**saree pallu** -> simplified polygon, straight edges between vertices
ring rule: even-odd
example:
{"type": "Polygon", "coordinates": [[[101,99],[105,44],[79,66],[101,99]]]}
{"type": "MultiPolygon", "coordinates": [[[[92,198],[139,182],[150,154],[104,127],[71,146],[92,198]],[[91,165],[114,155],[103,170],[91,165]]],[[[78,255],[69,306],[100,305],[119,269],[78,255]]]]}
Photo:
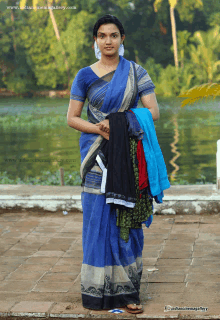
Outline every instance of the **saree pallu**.
{"type": "MultiPolygon", "coordinates": [[[[106,203],[106,196],[100,192],[102,177],[102,172],[97,164],[95,160],[103,138],[101,135],[83,133],[80,138],[81,165],[80,170],[82,181],[83,191],[81,194],[83,213],[83,228],[82,233],[83,259],[81,271],[81,290],[83,307],[93,309],[108,309],[122,307],[131,303],[140,304],[139,294],[141,277],[143,268],[142,255],[144,240],[143,229],[130,228],[129,240],[127,243],[120,238],[120,229],[116,224],[117,217],[116,211],[111,204],[106,203]]],[[[137,82],[133,63],[120,56],[120,60],[112,79],[109,79],[109,86],[104,98],[103,103],[98,110],[89,105],[88,116],[89,121],[93,123],[97,123],[105,119],[108,114],[112,112],[122,112],[128,110],[132,107],[137,95],[137,82]]],[[[93,84],[99,85],[101,79],[93,84]]]]}

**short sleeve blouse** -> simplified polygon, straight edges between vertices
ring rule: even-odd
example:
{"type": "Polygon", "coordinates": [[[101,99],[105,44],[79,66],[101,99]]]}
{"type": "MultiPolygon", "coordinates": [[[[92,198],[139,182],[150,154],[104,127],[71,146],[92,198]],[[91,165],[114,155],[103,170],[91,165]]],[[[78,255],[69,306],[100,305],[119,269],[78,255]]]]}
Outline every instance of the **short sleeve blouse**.
{"type": "Polygon", "coordinates": [[[86,84],[84,80],[84,74],[83,69],[80,69],[73,81],[71,88],[70,95],[70,99],[76,100],[84,102],[86,100],[86,96],[87,88],[86,84]]]}
{"type": "MultiPolygon", "coordinates": [[[[87,91],[90,86],[95,80],[99,79],[99,77],[94,73],[90,67],[86,67],[79,70],[74,79],[71,88],[70,95],[70,99],[76,100],[84,102],[86,99],[87,95],[87,91]]],[[[141,66],[135,63],[136,70],[137,74],[138,86],[138,91],[139,95],[137,97],[136,102],[143,96],[154,92],[154,90],[155,86],[150,77],[147,71],[141,66]]]]}
{"type": "Polygon", "coordinates": [[[139,96],[140,98],[145,95],[147,95],[154,92],[155,86],[151,78],[146,70],[141,66],[135,63],[136,70],[137,72],[138,86],[138,90],[139,96]]]}

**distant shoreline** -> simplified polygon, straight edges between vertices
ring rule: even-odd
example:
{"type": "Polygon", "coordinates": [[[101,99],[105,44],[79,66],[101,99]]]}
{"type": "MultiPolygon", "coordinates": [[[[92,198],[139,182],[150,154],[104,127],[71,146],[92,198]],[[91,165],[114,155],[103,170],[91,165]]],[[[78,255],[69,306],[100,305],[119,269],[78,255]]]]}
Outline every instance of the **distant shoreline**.
{"type": "Polygon", "coordinates": [[[28,92],[21,94],[23,93],[14,93],[13,91],[2,88],[4,89],[0,89],[0,97],[30,97],[28,98],[37,97],[48,97],[52,98],[56,97],[63,98],[69,98],[70,96],[70,91],[69,89],[63,90],[40,90],[36,91],[32,90],[28,92]]]}

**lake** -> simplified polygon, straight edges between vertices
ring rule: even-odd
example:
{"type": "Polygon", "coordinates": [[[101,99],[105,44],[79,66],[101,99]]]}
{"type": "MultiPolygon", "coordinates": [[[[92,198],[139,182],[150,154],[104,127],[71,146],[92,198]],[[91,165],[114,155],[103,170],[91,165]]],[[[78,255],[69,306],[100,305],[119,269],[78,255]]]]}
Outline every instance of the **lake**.
{"type": "MultiPolygon", "coordinates": [[[[79,139],[82,133],[68,126],[66,117],[69,103],[69,99],[34,98],[30,99],[10,98],[0,98],[0,133],[1,137],[0,144],[1,151],[0,155],[0,183],[8,183],[6,178],[1,180],[3,176],[18,182],[31,177],[40,184],[40,180],[43,174],[47,176],[48,184],[53,184],[53,180],[59,179],[59,167],[63,167],[66,174],[65,185],[76,183],[73,172],[79,177],[80,162],[79,139]]],[[[216,144],[220,136],[220,99],[201,100],[195,104],[181,108],[181,98],[166,98],[157,96],[160,112],[160,119],[154,122],[158,140],[165,160],[169,179],[171,184],[195,184],[216,183],[216,144]]],[[[86,120],[87,100],[82,111],[82,118],[86,120]]],[[[81,184],[78,177],[77,183],[81,184]]],[[[140,101],[139,107],[143,107],[140,101]]]]}

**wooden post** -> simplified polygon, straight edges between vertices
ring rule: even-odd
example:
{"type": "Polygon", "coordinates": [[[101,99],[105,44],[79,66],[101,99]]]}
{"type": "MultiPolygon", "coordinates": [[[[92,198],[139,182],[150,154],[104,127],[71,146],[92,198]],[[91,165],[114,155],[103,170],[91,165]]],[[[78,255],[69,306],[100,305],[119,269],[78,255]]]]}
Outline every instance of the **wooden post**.
{"type": "Polygon", "coordinates": [[[62,168],[58,169],[60,170],[60,176],[61,186],[64,186],[64,169],[62,168]]]}
{"type": "Polygon", "coordinates": [[[216,179],[217,185],[217,190],[220,190],[220,140],[218,140],[217,142],[217,146],[216,161],[217,175],[216,179]]]}

